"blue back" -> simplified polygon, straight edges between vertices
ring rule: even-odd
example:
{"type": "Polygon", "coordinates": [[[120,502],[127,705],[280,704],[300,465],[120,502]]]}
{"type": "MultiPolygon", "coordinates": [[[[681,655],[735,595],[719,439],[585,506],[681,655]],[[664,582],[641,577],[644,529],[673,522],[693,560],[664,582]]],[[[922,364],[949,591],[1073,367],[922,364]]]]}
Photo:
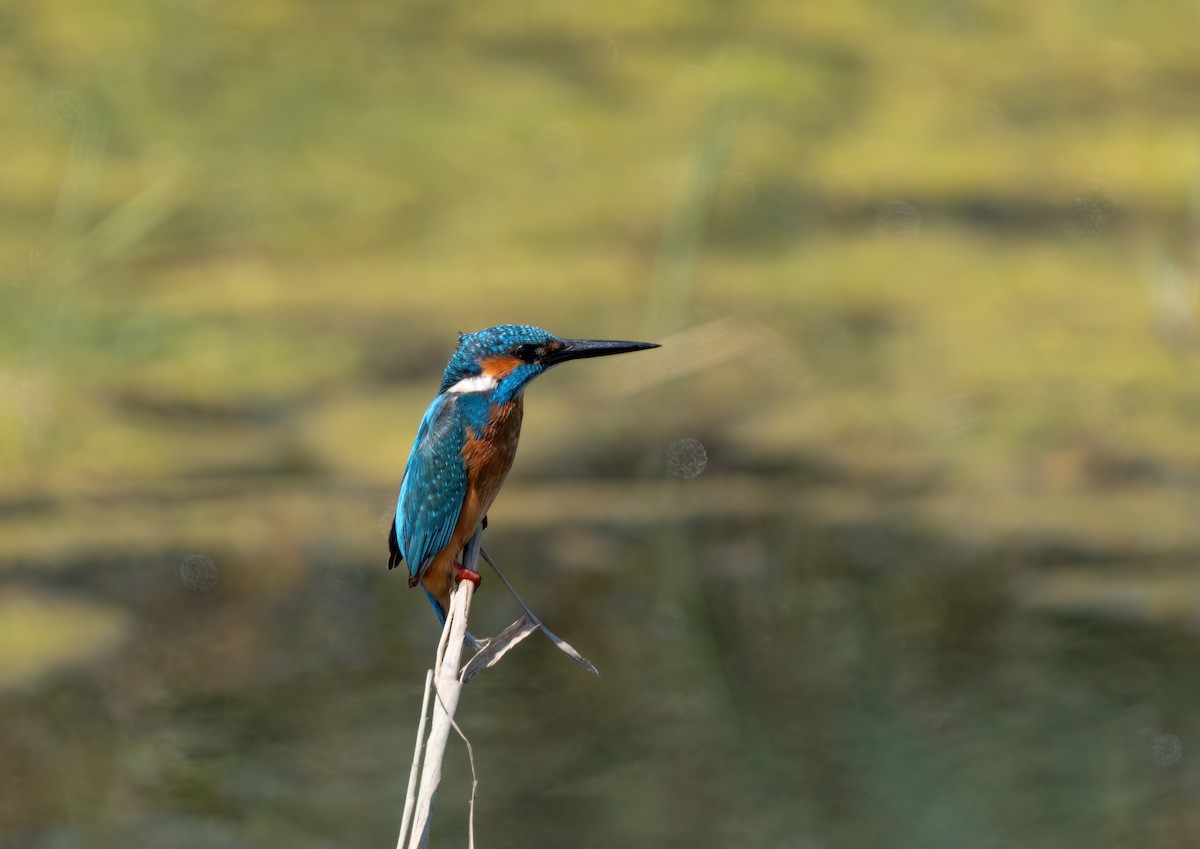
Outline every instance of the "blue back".
{"type": "Polygon", "coordinates": [[[467,473],[461,454],[466,438],[466,430],[456,405],[461,396],[439,395],[425,413],[406,467],[398,498],[394,530],[399,553],[408,564],[410,576],[417,577],[431,558],[449,543],[466,493],[467,473]]]}

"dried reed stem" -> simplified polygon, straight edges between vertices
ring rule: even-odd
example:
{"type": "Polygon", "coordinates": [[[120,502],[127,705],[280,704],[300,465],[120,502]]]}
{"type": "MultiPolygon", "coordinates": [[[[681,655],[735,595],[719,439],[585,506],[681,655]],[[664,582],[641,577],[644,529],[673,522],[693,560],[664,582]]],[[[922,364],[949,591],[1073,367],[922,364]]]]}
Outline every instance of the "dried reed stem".
{"type": "Polygon", "coordinates": [[[433,670],[427,670],[421,710],[405,802],[400,833],[397,844],[397,849],[404,849],[404,838],[408,831],[416,799],[417,781],[422,749],[422,745],[424,741],[430,694],[433,676],[433,670]]]}
{"type": "MultiPolygon", "coordinates": [[[[434,668],[427,672],[425,692],[397,849],[426,849],[429,844],[430,823],[447,743],[452,728],[462,737],[470,753],[473,782],[470,808],[469,845],[474,846],[475,765],[470,743],[454,720],[463,685],[469,679],[498,662],[509,650],[539,629],[576,663],[598,676],[596,669],[567,643],[548,630],[529,609],[508,580],[484,552],[486,559],[526,613],[496,637],[486,640],[476,640],[467,633],[467,622],[474,586],[470,581],[462,581],[453,593],[435,658],[434,668]],[[464,666],[460,667],[463,648],[468,643],[479,652],[464,666]],[[431,690],[433,709],[427,740],[424,736],[431,690]]],[[[463,559],[464,567],[475,571],[482,551],[478,531],[465,548],[463,559]]]]}
{"type": "MultiPolygon", "coordinates": [[[[450,734],[462,687],[459,670],[462,653],[466,640],[467,621],[474,585],[468,581],[462,581],[453,592],[432,674],[436,695],[428,738],[416,793],[416,800],[411,831],[408,836],[408,849],[418,849],[429,846],[429,831],[434,800],[441,776],[446,745],[450,734]]],[[[474,570],[478,562],[479,536],[478,531],[468,544],[464,556],[464,568],[474,570]]],[[[405,840],[403,830],[399,842],[405,840]]],[[[410,784],[409,794],[414,792],[410,784]]]]}

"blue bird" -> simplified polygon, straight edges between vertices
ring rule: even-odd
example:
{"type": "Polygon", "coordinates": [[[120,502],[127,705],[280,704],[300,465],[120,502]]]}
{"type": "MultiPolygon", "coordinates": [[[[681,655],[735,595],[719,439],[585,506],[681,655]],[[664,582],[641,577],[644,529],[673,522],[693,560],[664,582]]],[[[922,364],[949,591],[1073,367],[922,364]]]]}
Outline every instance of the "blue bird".
{"type": "Polygon", "coordinates": [[[463,579],[479,584],[480,574],[462,567],[459,555],[475,532],[485,525],[487,512],[502,486],[515,457],[523,414],[523,394],[528,383],[551,367],[570,360],[657,348],[657,343],[561,339],[540,328],[524,325],[505,325],[459,336],[459,343],[444,372],[439,391],[423,416],[403,477],[389,539],[389,570],[407,561],[410,588],[420,583],[444,623],[452,589],[463,579]]]}

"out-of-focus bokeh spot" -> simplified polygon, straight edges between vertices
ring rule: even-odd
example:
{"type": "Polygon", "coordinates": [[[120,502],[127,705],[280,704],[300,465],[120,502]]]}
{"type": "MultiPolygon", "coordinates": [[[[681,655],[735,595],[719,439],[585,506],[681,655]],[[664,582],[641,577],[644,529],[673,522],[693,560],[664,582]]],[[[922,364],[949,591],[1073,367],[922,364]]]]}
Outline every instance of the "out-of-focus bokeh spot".
{"type": "Polygon", "coordinates": [[[1181,740],[1173,734],[1165,734],[1155,739],[1152,748],[1152,757],[1155,765],[1163,768],[1177,765],[1183,759],[1183,745],[1181,740]]]}
{"type": "Polygon", "coordinates": [[[180,567],[180,577],[185,587],[190,591],[197,593],[207,592],[217,587],[218,577],[218,572],[215,564],[212,559],[203,555],[194,554],[187,556],[180,567]]]}
{"type": "Polygon", "coordinates": [[[666,465],[669,472],[676,477],[686,479],[695,478],[704,471],[708,461],[707,454],[702,443],[696,439],[688,438],[682,438],[674,441],[667,446],[666,455],[666,465]]]}

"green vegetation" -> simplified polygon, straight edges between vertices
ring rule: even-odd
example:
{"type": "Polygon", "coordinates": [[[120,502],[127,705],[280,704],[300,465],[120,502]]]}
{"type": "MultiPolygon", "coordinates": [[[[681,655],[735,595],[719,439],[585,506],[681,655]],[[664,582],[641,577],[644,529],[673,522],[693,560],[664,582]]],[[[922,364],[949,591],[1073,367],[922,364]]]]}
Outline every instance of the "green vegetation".
{"type": "MultiPolygon", "coordinates": [[[[57,3],[6,13],[0,50],[3,169],[0,453],[6,498],[86,498],[100,490],[167,485],[199,467],[313,468],[390,486],[403,459],[417,408],[457,330],[522,319],[572,333],[631,335],[732,314],[785,340],[788,376],[743,360],[669,386],[677,416],[638,425],[666,439],[681,421],[728,444],[727,467],[819,454],[852,474],[907,473],[936,481],[914,505],[934,522],[1019,530],[1027,520],[1088,535],[1120,533],[1131,507],[1177,544],[1195,542],[1191,516],[1175,523],[1164,478],[1194,476],[1200,451],[1188,422],[1196,402],[1194,198],[1200,172],[1195,133],[1200,97],[1188,6],[1067,3],[638,5],[569,12],[553,2],[487,12],[471,6],[365,4],[350,12],[321,6],[57,3]],[[681,294],[664,299],[649,292],[661,238],[697,179],[716,182],[695,213],[681,294]],[[694,169],[722,102],[735,103],[715,175],[694,169]],[[648,317],[655,302],[671,307],[670,321],[648,317]]],[[[564,377],[537,405],[579,405],[587,390],[564,377]]],[[[537,466],[540,440],[528,440],[523,467],[537,466]]]]}

